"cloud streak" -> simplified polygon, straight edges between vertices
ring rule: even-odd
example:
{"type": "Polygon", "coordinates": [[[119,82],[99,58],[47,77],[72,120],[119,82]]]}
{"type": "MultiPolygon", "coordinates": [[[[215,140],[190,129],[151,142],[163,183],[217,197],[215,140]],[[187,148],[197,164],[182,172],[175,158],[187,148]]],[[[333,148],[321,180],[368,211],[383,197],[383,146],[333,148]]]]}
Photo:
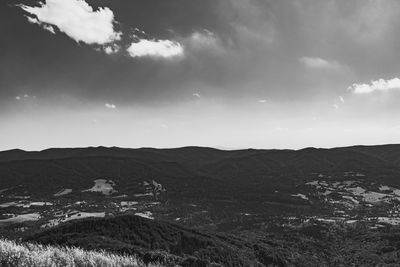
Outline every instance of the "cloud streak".
{"type": "Polygon", "coordinates": [[[106,102],[105,107],[111,109],[116,109],[116,105],[114,104],[107,103],[106,102]]]}
{"type": "Polygon", "coordinates": [[[341,66],[338,62],[334,61],[329,61],[325,59],[318,57],[302,57],[298,59],[303,65],[309,68],[318,69],[339,69],[341,66]]]}
{"type": "Polygon", "coordinates": [[[36,96],[31,96],[27,94],[22,94],[24,95],[18,95],[14,98],[18,101],[22,100],[26,100],[30,98],[35,99],[36,99],[36,96]]]}
{"type": "Polygon", "coordinates": [[[166,58],[171,58],[184,55],[184,50],[181,44],[177,42],[168,40],[148,40],[142,39],[137,42],[131,44],[127,49],[127,51],[131,57],[135,58],[140,57],[166,58]]]}
{"type": "Polygon", "coordinates": [[[400,79],[398,78],[392,78],[394,79],[384,80],[385,79],[374,80],[369,84],[359,84],[355,83],[349,87],[348,88],[349,91],[351,91],[356,94],[367,94],[379,91],[384,92],[382,91],[396,90],[400,90],[400,79]]]}

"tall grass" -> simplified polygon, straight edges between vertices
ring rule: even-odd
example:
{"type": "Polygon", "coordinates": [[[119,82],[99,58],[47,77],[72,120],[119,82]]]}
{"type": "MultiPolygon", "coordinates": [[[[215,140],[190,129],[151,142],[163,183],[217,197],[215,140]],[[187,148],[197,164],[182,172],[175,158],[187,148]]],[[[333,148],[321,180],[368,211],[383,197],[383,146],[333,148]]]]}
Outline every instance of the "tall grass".
{"type": "MultiPolygon", "coordinates": [[[[46,246],[28,243],[23,243],[19,244],[15,242],[4,239],[0,239],[0,266],[42,267],[45,266],[69,266],[67,267],[83,266],[87,267],[94,266],[110,266],[114,267],[124,266],[137,267],[150,266],[145,264],[134,256],[123,256],[105,252],[88,251],[77,248],[46,246]]],[[[161,265],[150,265],[154,267],[161,265]]]]}

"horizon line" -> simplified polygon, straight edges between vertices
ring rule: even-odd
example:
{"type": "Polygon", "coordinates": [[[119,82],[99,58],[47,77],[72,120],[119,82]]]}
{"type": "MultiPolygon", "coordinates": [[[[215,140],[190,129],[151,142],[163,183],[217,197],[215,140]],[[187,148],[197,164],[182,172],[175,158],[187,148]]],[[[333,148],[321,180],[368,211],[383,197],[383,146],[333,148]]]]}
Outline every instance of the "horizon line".
{"type": "Polygon", "coordinates": [[[226,147],[220,146],[201,146],[193,145],[174,147],[151,147],[147,146],[141,147],[131,147],[109,146],[101,146],[103,145],[95,146],[88,146],[66,147],[50,147],[39,150],[27,150],[19,148],[15,148],[3,150],[0,150],[0,153],[4,153],[14,151],[19,151],[29,153],[38,153],[54,149],[94,149],[98,148],[113,149],[126,149],[137,150],[144,149],[167,150],[171,150],[189,148],[211,149],[223,151],[230,151],[253,150],[280,150],[299,151],[309,149],[323,149],[327,150],[332,149],[346,148],[357,147],[374,147],[393,146],[400,145],[400,143],[384,143],[382,144],[360,144],[339,146],[327,147],[321,147],[309,146],[296,149],[297,148],[257,148],[253,147],[233,148],[226,147]]]}

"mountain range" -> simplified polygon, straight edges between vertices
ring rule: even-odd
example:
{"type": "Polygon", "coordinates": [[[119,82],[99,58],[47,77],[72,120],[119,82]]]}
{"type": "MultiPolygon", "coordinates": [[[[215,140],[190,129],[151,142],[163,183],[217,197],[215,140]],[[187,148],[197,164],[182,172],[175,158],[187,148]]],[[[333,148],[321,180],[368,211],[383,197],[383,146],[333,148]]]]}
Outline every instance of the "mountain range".
{"type": "MultiPolygon", "coordinates": [[[[285,266],[302,261],[308,264],[332,266],[339,256],[328,244],[341,249],[358,246],[357,253],[362,254],[373,248],[377,258],[365,264],[384,262],[383,255],[391,262],[400,248],[397,231],[400,220],[400,145],[377,146],[360,146],[326,149],[309,148],[298,150],[223,150],[201,147],[187,147],[172,149],[139,148],[135,149],[97,147],[51,149],[35,152],[12,150],[0,152],[0,234],[4,237],[55,245],[78,246],[87,249],[103,249],[118,253],[135,253],[146,259],[188,266],[218,264],[225,266],[285,266]],[[305,248],[294,247],[296,238],[305,248]],[[387,231],[397,238],[387,239],[387,231]],[[354,232],[359,233],[360,239],[354,239],[354,232]],[[312,260],[317,255],[320,259],[312,260]]],[[[354,254],[348,255],[348,261],[357,264],[354,254]]]]}

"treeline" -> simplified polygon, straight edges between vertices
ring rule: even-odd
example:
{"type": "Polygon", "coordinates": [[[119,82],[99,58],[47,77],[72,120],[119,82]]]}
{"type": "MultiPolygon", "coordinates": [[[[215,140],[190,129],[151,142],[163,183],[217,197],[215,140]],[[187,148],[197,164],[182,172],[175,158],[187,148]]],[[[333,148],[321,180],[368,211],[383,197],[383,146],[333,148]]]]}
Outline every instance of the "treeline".
{"type": "Polygon", "coordinates": [[[360,222],[351,224],[341,223],[330,224],[311,220],[296,227],[279,226],[263,230],[243,232],[232,234],[201,232],[165,222],[158,222],[135,216],[126,215],[111,218],[93,219],[86,219],[68,223],[31,235],[27,240],[45,244],[68,246],[73,246],[93,250],[103,250],[120,254],[138,255],[145,263],[156,262],[169,266],[295,266],[379,266],[383,265],[396,266],[400,261],[400,228],[389,226],[372,230],[368,224],[360,222]]]}

